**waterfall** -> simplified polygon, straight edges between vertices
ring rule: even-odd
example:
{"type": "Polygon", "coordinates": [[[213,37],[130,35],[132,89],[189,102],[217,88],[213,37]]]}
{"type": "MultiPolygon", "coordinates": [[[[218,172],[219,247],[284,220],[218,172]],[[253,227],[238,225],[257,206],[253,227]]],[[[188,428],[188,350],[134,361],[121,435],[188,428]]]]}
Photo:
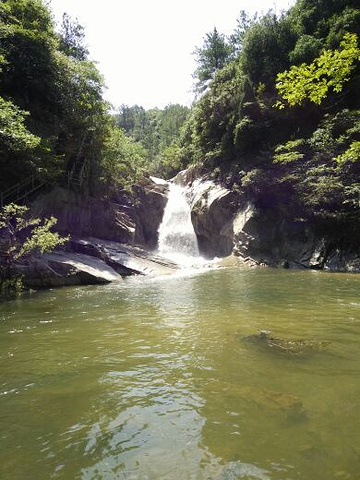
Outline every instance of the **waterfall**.
{"type": "Polygon", "coordinates": [[[162,222],[159,228],[159,254],[181,264],[187,264],[199,256],[197,240],[191,220],[191,213],[190,206],[186,197],[186,189],[182,186],[171,183],[169,189],[167,206],[166,205],[162,222]]]}

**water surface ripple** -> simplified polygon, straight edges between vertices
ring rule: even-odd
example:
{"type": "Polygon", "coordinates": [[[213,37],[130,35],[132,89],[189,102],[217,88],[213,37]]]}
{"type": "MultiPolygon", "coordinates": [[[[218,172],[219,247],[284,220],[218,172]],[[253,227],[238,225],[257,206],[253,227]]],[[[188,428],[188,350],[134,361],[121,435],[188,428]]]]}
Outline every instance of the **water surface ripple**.
{"type": "Polygon", "coordinates": [[[8,480],[77,479],[191,480],[250,479],[352,480],[360,477],[360,382],[360,302],[359,297],[360,277],[355,275],[264,269],[220,269],[158,278],[133,278],[118,285],[66,288],[35,293],[0,305],[0,478],[8,480]],[[271,343],[258,337],[259,330],[269,330],[278,343],[271,343]]]}

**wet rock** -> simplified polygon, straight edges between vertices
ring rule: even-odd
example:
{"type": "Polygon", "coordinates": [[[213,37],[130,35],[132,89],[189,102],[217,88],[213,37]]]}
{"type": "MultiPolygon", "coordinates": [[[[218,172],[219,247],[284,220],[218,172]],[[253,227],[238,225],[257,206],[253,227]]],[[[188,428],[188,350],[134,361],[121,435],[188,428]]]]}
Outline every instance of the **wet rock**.
{"type": "Polygon", "coordinates": [[[191,200],[191,218],[198,241],[200,253],[208,257],[221,256],[227,256],[232,252],[233,246],[233,238],[232,221],[236,208],[236,199],[237,195],[233,192],[209,180],[197,180],[192,185],[190,194],[191,200]]]}
{"type": "MultiPolygon", "coordinates": [[[[138,228],[136,238],[136,243],[151,249],[155,249],[158,243],[158,230],[163,217],[164,211],[167,201],[167,195],[169,186],[167,181],[154,177],[149,177],[142,186],[137,188],[138,201],[135,207],[136,223],[138,228]]],[[[103,238],[100,234],[95,236],[103,238]]]]}
{"type": "Polygon", "coordinates": [[[30,257],[25,264],[17,265],[13,273],[24,275],[25,285],[30,288],[44,288],[71,285],[102,284],[120,280],[124,277],[131,275],[163,275],[172,273],[179,267],[170,261],[137,247],[90,237],[85,239],[72,238],[66,245],[66,251],[61,250],[48,254],[30,257]]]}
{"type": "Polygon", "coordinates": [[[192,185],[194,181],[205,178],[206,172],[206,170],[201,166],[190,166],[190,167],[186,169],[179,172],[175,177],[170,180],[173,181],[173,182],[182,186],[192,185]]]}
{"type": "Polygon", "coordinates": [[[328,256],[324,264],[324,269],[327,270],[341,272],[347,272],[360,273],[360,256],[358,253],[349,251],[348,252],[338,249],[334,249],[328,256]]]}
{"type": "Polygon", "coordinates": [[[111,242],[96,238],[78,239],[77,243],[81,245],[87,249],[91,249],[95,248],[98,253],[97,255],[118,272],[124,276],[135,274],[152,275],[161,275],[173,273],[178,267],[174,262],[147,251],[139,247],[135,247],[130,245],[119,244],[115,242],[111,242]]]}
{"type": "Polygon", "coordinates": [[[115,281],[120,281],[122,278],[117,272],[100,259],[81,254],[65,252],[57,252],[30,258],[25,265],[21,265],[17,267],[17,273],[24,275],[24,282],[27,287],[32,288],[45,288],[72,285],[105,284],[115,281]]]}
{"type": "Polygon", "coordinates": [[[217,265],[218,265],[222,267],[254,267],[259,265],[258,263],[249,257],[244,257],[234,254],[229,255],[231,256],[224,257],[218,260],[217,265]]]}

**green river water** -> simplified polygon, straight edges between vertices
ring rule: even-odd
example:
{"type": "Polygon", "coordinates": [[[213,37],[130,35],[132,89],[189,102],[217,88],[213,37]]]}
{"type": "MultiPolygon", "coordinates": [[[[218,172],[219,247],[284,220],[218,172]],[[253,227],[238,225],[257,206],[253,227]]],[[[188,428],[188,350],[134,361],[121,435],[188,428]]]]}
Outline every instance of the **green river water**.
{"type": "Polygon", "coordinates": [[[120,283],[103,286],[75,287],[39,292],[0,304],[0,480],[94,479],[175,480],[254,479],[352,480],[360,477],[360,276],[319,272],[228,268],[156,278],[135,277],[120,283]],[[309,340],[311,345],[294,351],[278,348],[257,337],[260,330],[268,330],[285,345],[287,341],[309,340]],[[318,348],[316,342],[330,342],[318,348]]]}

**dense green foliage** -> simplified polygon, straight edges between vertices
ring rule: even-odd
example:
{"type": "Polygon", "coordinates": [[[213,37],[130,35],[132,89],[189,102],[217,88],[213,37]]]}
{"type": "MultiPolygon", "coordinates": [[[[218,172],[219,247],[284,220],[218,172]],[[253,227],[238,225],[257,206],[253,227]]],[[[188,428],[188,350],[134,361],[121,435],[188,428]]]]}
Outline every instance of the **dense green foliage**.
{"type": "Polygon", "coordinates": [[[125,132],[121,129],[113,128],[106,140],[103,156],[101,161],[102,173],[102,179],[106,186],[108,196],[112,189],[116,188],[120,185],[131,193],[131,188],[134,182],[139,181],[146,171],[145,164],[145,158],[146,152],[140,143],[136,143],[130,138],[126,136],[125,132]]]}
{"type": "Polygon", "coordinates": [[[215,30],[206,35],[203,45],[195,50],[198,67],[194,74],[198,99],[192,109],[172,104],[161,110],[122,105],[115,115],[109,114],[109,106],[102,98],[103,80],[94,62],[89,61],[82,26],[65,15],[59,32],[55,29],[49,9],[42,0],[7,0],[0,5],[0,192],[33,174],[53,183],[64,183],[92,194],[113,196],[120,190],[128,191],[145,175],[152,174],[168,178],[189,164],[200,164],[212,174],[253,199],[259,208],[272,209],[282,218],[308,220],[326,229],[347,233],[360,231],[360,182],[359,178],[360,134],[359,50],[360,34],[360,11],[357,0],[299,0],[289,11],[278,16],[271,11],[262,17],[250,17],[240,11],[237,27],[229,39],[215,30]]]}
{"type": "Polygon", "coordinates": [[[2,293],[7,293],[12,290],[19,290],[21,287],[21,279],[17,276],[13,277],[12,268],[15,262],[22,261],[31,254],[49,252],[67,241],[67,237],[62,237],[56,232],[52,232],[51,228],[57,223],[54,217],[43,219],[29,217],[29,208],[11,203],[0,209],[0,298],[2,293]]]}
{"type": "Polygon", "coordinates": [[[132,140],[120,132],[118,126],[109,112],[109,105],[102,99],[103,80],[94,62],[88,60],[83,27],[64,14],[60,32],[56,31],[48,6],[42,0],[7,0],[0,5],[0,192],[34,175],[48,182],[64,184],[91,194],[105,194],[115,189],[109,186],[110,178],[114,187],[127,189],[137,180],[139,171],[148,155],[145,149],[135,148],[132,140]]]}
{"type": "Polygon", "coordinates": [[[182,127],[189,114],[189,108],[176,104],[170,104],[161,110],[157,108],[148,110],[136,105],[131,107],[122,105],[115,117],[116,124],[128,134],[132,139],[143,147],[148,172],[154,175],[166,178],[170,178],[181,169],[182,165],[179,159],[180,151],[179,143],[180,133],[182,127]]]}
{"type": "Polygon", "coordinates": [[[74,55],[77,46],[70,43],[71,29],[68,21],[67,36],[63,37],[56,33],[49,9],[39,0],[8,0],[0,5],[0,54],[3,60],[0,81],[1,110],[11,108],[17,119],[18,127],[38,137],[39,141],[27,143],[26,149],[19,153],[14,143],[8,143],[0,164],[2,174],[0,188],[4,189],[30,174],[36,174],[46,178],[56,179],[59,175],[63,175],[76,162],[81,163],[86,157],[94,156],[94,148],[100,148],[105,131],[102,120],[106,113],[107,107],[102,98],[102,79],[94,64],[86,59],[80,43],[77,50],[82,51],[82,55],[74,55]]]}
{"type": "Polygon", "coordinates": [[[260,18],[249,19],[243,15],[242,29],[228,40],[229,47],[236,38],[240,38],[237,47],[215,74],[204,93],[194,107],[183,131],[181,145],[182,160],[203,165],[213,175],[252,198],[260,209],[271,209],[279,218],[314,222],[319,228],[344,235],[360,231],[360,120],[359,59],[360,13],[358,2],[354,0],[298,0],[294,7],[279,17],[271,12],[260,18]]]}
{"type": "MultiPolygon", "coordinates": [[[[308,99],[316,104],[320,104],[329,94],[330,89],[337,93],[342,91],[345,83],[350,79],[352,71],[356,68],[356,62],[360,60],[360,49],[357,44],[357,38],[356,34],[346,33],[340,44],[342,50],[326,50],[310,64],[303,63],[299,66],[293,65],[290,70],[278,74],[276,87],[282,97],[287,103],[290,106],[300,105],[305,99],[308,99]]],[[[279,100],[276,105],[279,108],[285,108],[285,104],[279,100]]]]}

